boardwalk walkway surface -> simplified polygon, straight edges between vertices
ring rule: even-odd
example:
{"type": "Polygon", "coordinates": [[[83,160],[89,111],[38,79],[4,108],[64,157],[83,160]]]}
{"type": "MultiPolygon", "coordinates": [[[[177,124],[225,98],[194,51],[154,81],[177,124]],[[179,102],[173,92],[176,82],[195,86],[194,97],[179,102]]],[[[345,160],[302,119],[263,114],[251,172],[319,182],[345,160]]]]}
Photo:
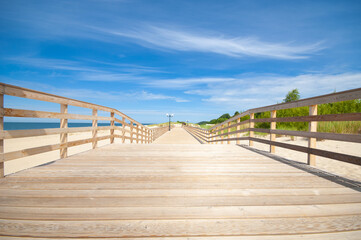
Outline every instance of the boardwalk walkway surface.
{"type": "MultiPolygon", "coordinates": [[[[189,144],[173,144],[169,145],[155,144],[113,144],[66,158],[50,164],[23,171],[0,180],[0,239],[74,239],[78,238],[107,239],[176,239],[181,240],[192,239],[196,240],[277,239],[361,239],[361,193],[316,175],[236,145],[202,145],[191,139],[189,144]]],[[[187,143],[183,140],[191,136],[182,129],[176,128],[161,138],[155,143],[176,142],[187,143]],[[177,139],[175,135],[184,137],[177,139]]]]}
{"type": "Polygon", "coordinates": [[[193,136],[188,133],[187,131],[180,127],[176,127],[169,131],[157,139],[152,143],[157,144],[200,144],[200,142],[196,140],[193,136]]]}

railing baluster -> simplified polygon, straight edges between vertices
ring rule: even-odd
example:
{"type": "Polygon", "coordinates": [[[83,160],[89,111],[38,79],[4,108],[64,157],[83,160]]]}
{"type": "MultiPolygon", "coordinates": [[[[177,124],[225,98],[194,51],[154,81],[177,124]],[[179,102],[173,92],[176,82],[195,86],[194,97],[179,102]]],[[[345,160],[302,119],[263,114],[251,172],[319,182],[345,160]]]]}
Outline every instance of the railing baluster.
{"type": "Polygon", "coordinates": [[[139,127],[137,123],[136,128],[136,142],[138,145],[139,141],[139,127]]]}
{"type": "MultiPolygon", "coordinates": [[[[271,131],[276,129],[276,122],[271,122],[270,125],[270,129],[271,131]]],[[[270,133],[270,140],[271,142],[276,140],[276,134],[274,134],[270,133]]],[[[271,118],[276,118],[277,111],[276,110],[272,110],[274,111],[271,111],[271,118]]],[[[274,145],[270,145],[270,153],[275,153],[275,147],[274,145]]]]}
{"type": "MultiPolygon", "coordinates": [[[[96,129],[98,125],[97,123],[98,123],[97,119],[93,119],[92,121],[92,125],[93,129],[92,134],[93,141],[92,142],[92,147],[94,150],[97,146],[97,129],[96,129]]],[[[97,117],[97,110],[95,109],[93,109],[92,114],[93,117],[97,117]]]]}
{"type": "MultiPolygon", "coordinates": [[[[308,153],[308,162],[307,160],[308,165],[315,166],[316,162],[316,156],[312,154],[308,153]]],[[[315,121],[310,121],[309,124],[309,132],[317,132],[317,122],[315,121]]],[[[317,109],[318,109],[317,105],[313,105],[309,106],[309,115],[312,116],[317,115],[317,109]]],[[[311,148],[316,148],[316,138],[309,138],[308,143],[308,147],[311,148]]]]}
{"type": "Polygon", "coordinates": [[[113,144],[114,142],[114,129],[115,125],[114,120],[114,114],[115,116],[114,112],[111,112],[111,116],[112,120],[110,121],[110,125],[112,128],[110,130],[110,144],[113,144]]]}
{"type": "MultiPolygon", "coordinates": [[[[60,136],[60,142],[61,146],[60,151],[60,158],[66,158],[68,154],[67,147],[68,137],[68,133],[61,133],[60,136]]],[[[60,128],[65,129],[69,128],[68,127],[68,120],[67,118],[64,118],[60,119],[60,128]]],[[[64,104],[61,104],[60,107],[61,107],[60,112],[66,114],[68,113],[68,105],[64,104]]]]}
{"type": "MultiPolygon", "coordinates": [[[[250,113],[250,119],[249,128],[254,128],[254,122],[251,120],[254,120],[254,113],[250,113]]],[[[252,138],[254,137],[254,133],[253,131],[249,131],[249,137],[252,138]]],[[[249,140],[249,146],[253,146],[253,141],[251,140],[249,140]]]]}
{"type": "Polygon", "coordinates": [[[123,128],[122,135],[122,142],[124,145],[125,141],[125,117],[122,117],[122,130],[123,128]]]}
{"type": "MultiPolygon", "coordinates": [[[[229,140],[230,136],[229,133],[231,129],[230,128],[231,122],[228,122],[227,127],[228,127],[227,130],[228,135],[227,133],[227,137],[229,140]]],[[[227,144],[230,144],[230,140],[229,141],[228,139],[227,144]]]]}
{"type": "MultiPolygon", "coordinates": [[[[238,131],[239,131],[241,127],[242,126],[238,125],[236,129],[238,131]]],[[[238,118],[237,120],[237,124],[241,123],[240,122],[241,118],[238,118]]],[[[239,138],[240,138],[240,133],[237,133],[236,137],[239,138]]],[[[240,144],[240,140],[236,140],[236,144],[240,144]]]]}
{"type": "Polygon", "coordinates": [[[130,136],[130,143],[133,143],[133,130],[134,126],[133,122],[130,122],[130,133],[131,131],[130,136]]]}
{"type": "MultiPolygon", "coordinates": [[[[4,119],[3,115],[4,101],[4,87],[5,86],[1,85],[0,99],[0,107],[1,111],[0,120],[0,131],[3,131],[4,129],[4,119]]],[[[5,175],[4,166],[4,162],[0,162],[0,178],[3,178],[5,175]]],[[[2,137],[0,140],[0,154],[3,154],[4,152],[4,141],[2,137]]],[[[3,158],[2,160],[4,160],[3,158]]]]}

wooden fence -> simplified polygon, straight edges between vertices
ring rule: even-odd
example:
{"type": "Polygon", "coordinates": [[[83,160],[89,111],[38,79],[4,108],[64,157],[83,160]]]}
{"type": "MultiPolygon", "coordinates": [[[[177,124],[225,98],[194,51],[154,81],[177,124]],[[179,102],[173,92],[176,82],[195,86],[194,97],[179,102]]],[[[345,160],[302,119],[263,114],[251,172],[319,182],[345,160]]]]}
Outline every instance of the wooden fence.
{"type": "Polygon", "coordinates": [[[0,83],[0,157],[0,177],[4,177],[4,162],[24,157],[56,150],[60,150],[60,158],[66,158],[68,155],[68,148],[84,144],[91,143],[93,149],[97,147],[98,141],[109,139],[110,144],[114,143],[115,138],[120,138],[122,143],[126,142],[135,143],[148,144],[165,132],[162,127],[159,129],[155,128],[151,129],[145,126],[121,112],[115,109],[59,96],[11,85],[0,83]],[[56,119],[60,119],[60,128],[21,130],[10,130],[4,131],[4,117],[47,118],[56,119]],[[47,145],[33,148],[23,149],[16,151],[4,153],[4,139],[9,139],[49,135],[60,134],[60,144],[47,145]],[[60,112],[50,112],[9,108],[4,108],[4,95],[12,96],[31,99],[60,104],[60,112]],[[87,120],[92,120],[92,127],[68,127],[68,119],[87,120]],[[91,132],[93,137],[74,141],[68,141],[68,133],[91,132]],[[72,114],[68,113],[68,106],[74,106],[88,109],[92,109],[92,115],[72,114]],[[98,136],[98,131],[108,130],[110,135],[98,136]],[[99,120],[109,122],[109,126],[98,126],[99,120]],[[98,111],[108,112],[109,116],[98,116],[98,111]],[[121,131],[121,134],[115,134],[115,130],[121,131]]]}
{"type": "Polygon", "coordinates": [[[361,99],[361,88],[346,91],[285,103],[251,109],[246,111],[208,129],[209,130],[188,126],[184,127],[204,143],[213,144],[221,144],[234,142],[239,145],[241,140],[248,140],[249,146],[253,146],[253,142],[258,142],[269,145],[271,154],[275,152],[275,147],[279,147],[307,153],[309,165],[315,165],[315,155],[320,156],[354,164],[361,165],[361,157],[317,149],[316,146],[316,139],[324,139],[348,142],[361,143],[361,134],[341,134],[335,133],[317,132],[317,126],[318,122],[349,121],[361,121],[361,113],[353,113],[317,115],[317,111],[318,105],[357,99],[361,99]],[[296,131],[275,129],[277,122],[308,122],[308,132],[304,131],[296,131]],[[276,141],[276,134],[292,136],[299,136],[308,138],[308,147],[300,146],[292,144],[279,142],[276,141]],[[295,108],[309,106],[309,116],[277,117],[277,111],[279,110],[295,108]],[[270,123],[270,129],[256,128],[254,123],[265,122],[270,123]],[[255,137],[254,132],[268,133],[270,135],[269,140],[255,137]],[[255,118],[255,113],[270,112],[270,118],[255,118]],[[249,119],[242,121],[240,120],[249,115],[249,119]]]}

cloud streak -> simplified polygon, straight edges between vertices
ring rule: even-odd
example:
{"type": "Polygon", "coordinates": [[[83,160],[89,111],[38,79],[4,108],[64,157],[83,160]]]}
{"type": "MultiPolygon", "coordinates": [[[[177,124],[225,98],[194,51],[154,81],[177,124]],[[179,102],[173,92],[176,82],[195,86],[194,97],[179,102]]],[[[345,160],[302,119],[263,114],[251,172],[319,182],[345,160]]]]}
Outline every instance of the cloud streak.
{"type": "Polygon", "coordinates": [[[322,41],[305,45],[298,45],[287,43],[274,43],[262,41],[254,37],[228,37],[218,34],[195,33],[188,31],[179,30],[172,28],[163,28],[155,26],[143,27],[145,26],[132,30],[116,30],[111,29],[95,28],[94,29],[100,32],[104,32],[111,35],[129,38],[136,40],[138,43],[146,47],[154,47],[164,49],[180,51],[189,51],[211,53],[219,54],[237,58],[246,56],[281,59],[304,59],[317,52],[325,48],[322,41]]]}
{"type": "Polygon", "coordinates": [[[288,91],[298,87],[301,94],[301,98],[311,97],[329,93],[335,91],[342,91],[360,87],[361,77],[361,72],[333,74],[302,74],[295,76],[269,75],[265,74],[252,77],[244,77],[240,76],[233,81],[213,84],[209,84],[203,87],[198,87],[194,85],[192,90],[185,90],[186,94],[202,96],[202,101],[221,106],[241,110],[269,105],[281,102],[288,91]]]}

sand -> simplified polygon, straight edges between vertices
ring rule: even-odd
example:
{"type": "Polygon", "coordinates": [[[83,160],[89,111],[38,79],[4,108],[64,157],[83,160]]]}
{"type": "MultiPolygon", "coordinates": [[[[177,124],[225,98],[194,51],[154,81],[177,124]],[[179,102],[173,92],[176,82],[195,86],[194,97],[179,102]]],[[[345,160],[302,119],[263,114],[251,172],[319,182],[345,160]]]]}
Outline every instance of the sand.
{"type": "MultiPolygon", "coordinates": [[[[358,181],[361,181],[361,166],[356,165],[342,162],[328,158],[316,156],[316,168],[350,179],[358,181]]],[[[325,140],[316,142],[317,149],[319,149],[361,157],[361,144],[359,143],[344,142],[329,140],[325,140]]],[[[276,155],[292,160],[304,163],[307,163],[307,154],[300,152],[278,147],[276,147],[275,155],[276,155]]],[[[289,137],[278,137],[275,141],[291,144],[308,147],[308,139],[301,137],[295,137],[295,140],[293,140],[289,137]]],[[[254,142],[254,148],[256,148],[265,151],[269,151],[270,146],[262,143],[254,142]]],[[[248,146],[248,141],[242,141],[241,144],[247,144],[248,146]]],[[[269,139],[269,136],[267,136],[263,139],[269,139]]]]}
{"type": "MultiPolygon", "coordinates": [[[[57,160],[60,158],[60,150],[55,150],[44,153],[26,157],[13,160],[5,162],[5,175],[11,174],[19,171],[57,160]]],[[[4,153],[9,152],[47,145],[58,144],[60,143],[60,134],[55,134],[53,135],[40,136],[23,138],[7,139],[4,140],[4,153]]],[[[88,143],[73,147],[68,148],[68,156],[87,151],[92,149],[92,143],[88,143]]],[[[68,134],[68,141],[72,141],[90,138],[92,137],[92,132],[88,131],[90,132],[72,133],[68,134]]],[[[110,143],[110,139],[106,139],[98,142],[98,147],[106,145],[110,143]]],[[[103,130],[98,132],[98,136],[110,135],[110,130],[103,130]]],[[[114,141],[116,143],[120,143],[123,141],[119,138],[115,138],[114,141]]],[[[115,134],[122,135],[122,132],[118,130],[115,130],[115,134]]],[[[125,144],[129,144],[129,140],[126,140],[125,144]]],[[[129,132],[124,135],[129,136],[129,132]]]]}

